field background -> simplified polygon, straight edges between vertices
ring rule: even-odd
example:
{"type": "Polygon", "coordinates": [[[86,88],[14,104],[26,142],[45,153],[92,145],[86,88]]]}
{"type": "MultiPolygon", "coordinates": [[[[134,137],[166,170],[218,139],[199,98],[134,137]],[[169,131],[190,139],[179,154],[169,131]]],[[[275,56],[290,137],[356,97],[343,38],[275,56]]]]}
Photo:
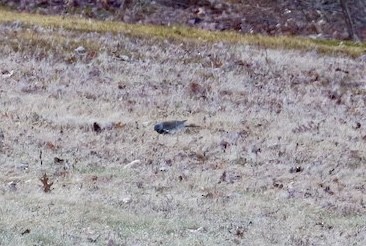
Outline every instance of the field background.
{"type": "MultiPolygon", "coordinates": [[[[126,32],[101,32],[91,22],[89,30],[74,29],[69,26],[62,27],[47,23],[50,17],[14,14],[14,18],[25,18],[20,21],[5,19],[0,26],[0,130],[0,245],[281,245],[366,245],[366,147],[365,113],[366,91],[366,64],[364,58],[352,58],[344,45],[337,45],[345,52],[321,53],[317,46],[296,50],[282,48],[272,49],[252,44],[228,39],[205,41],[168,36],[134,34],[133,30],[126,32]],[[158,135],[152,128],[157,121],[183,119],[201,126],[175,135],[158,135]],[[41,180],[45,173],[52,183],[50,192],[45,193],[41,180]]],[[[176,34],[180,29],[169,28],[172,33],[176,34]]],[[[72,20],[77,27],[78,20],[72,20]]]]}

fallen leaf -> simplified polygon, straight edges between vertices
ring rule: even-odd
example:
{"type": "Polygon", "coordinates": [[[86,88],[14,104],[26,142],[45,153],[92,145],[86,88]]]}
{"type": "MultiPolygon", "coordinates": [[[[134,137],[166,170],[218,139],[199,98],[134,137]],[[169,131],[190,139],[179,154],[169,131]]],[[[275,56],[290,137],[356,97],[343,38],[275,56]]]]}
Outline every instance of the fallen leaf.
{"type": "Polygon", "coordinates": [[[93,125],[93,131],[97,133],[100,133],[102,130],[101,126],[96,122],[94,122],[93,125]]]}
{"type": "Polygon", "coordinates": [[[31,230],[29,229],[24,230],[21,234],[22,235],[29,234],[31,230]]]}

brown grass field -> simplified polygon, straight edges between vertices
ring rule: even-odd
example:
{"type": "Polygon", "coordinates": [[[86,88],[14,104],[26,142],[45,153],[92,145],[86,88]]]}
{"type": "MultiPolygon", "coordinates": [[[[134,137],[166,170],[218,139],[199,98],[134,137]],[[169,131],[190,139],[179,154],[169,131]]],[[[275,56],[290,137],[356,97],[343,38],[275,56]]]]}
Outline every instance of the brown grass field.
{"type": "Polygon", "coordinates": [[[307,245],[366,245],[366,63],[351,56],[318,52],[316,48],[295,50],[280,48],[271,49],[259,44],[255,46],[240,42],[218,41],[204,41],[134,35],[132,26],[129,32],[87,31],[6,19],[0,23],[0,239],[0,245],[307,245]],[[160,135],[152,130],[156,121],[183,119],[201,126],[172,135],[160,135]],[[82,53],[74,50],[81,46],[86,49],[82,53]],[[45,173],[50,180],[40,182],[45,173]]]}

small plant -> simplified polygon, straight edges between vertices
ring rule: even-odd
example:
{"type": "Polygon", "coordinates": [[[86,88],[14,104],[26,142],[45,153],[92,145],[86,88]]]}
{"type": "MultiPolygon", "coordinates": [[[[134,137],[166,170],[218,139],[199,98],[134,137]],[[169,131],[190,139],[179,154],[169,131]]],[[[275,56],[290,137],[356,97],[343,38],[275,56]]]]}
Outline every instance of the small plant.
{"type": "Polygon", "coordinates": [[[53,184],[53,182],[50,182],[49,184],[49,179],[46,173],[40,178],[40,180],[42,183],[43,187],[43,191],[46,193],[50,192],[51,191],[51,187],[53,184]]]}

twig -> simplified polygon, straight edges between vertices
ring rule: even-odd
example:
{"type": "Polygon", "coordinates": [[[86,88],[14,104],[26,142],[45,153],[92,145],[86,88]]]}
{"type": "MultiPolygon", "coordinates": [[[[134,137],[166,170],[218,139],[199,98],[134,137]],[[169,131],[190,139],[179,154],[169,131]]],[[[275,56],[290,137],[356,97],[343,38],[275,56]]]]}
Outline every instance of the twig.
{"type": "Polygon", "coordinates": [[[39,156],[41,167],[43,165],[42,154],[42,150],[40,150],[39,156]]]}
{"type": "Polygon", "coordinates": [[[353,40],[354,41],[358,42],[360,41],[359,37],[358,37],[354,27],[353,21],[351,15],[351,14],[348,7],[347,0],[340,0],[340,4],[343,12],[345,21],[347,26],[348,31],[350,36],[353,40]]]}

